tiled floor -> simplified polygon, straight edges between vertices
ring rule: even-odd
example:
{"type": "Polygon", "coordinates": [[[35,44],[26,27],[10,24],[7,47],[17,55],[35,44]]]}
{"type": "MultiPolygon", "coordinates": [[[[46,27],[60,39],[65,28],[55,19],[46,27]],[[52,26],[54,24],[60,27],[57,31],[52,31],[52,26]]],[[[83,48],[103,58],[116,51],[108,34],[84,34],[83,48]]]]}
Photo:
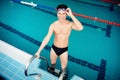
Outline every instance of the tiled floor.
{"type": "Polygon", "coordinates": [[[35,78],[30,78],[25,76],[24,74],[24,70],[25,66],[24,65],[19,63],[11,58],[2,53],[0,53],[0,71],[1,77],[2,75],[5,79],[12,80],[25,80],[29,79],[30,80],[35,80],[35,78]]]}
{"type": "MultiPolygon", "coordinates": [[[[36,76],[25,76],[24,72],[26,67],[26,61],[27,63],[30,58],[30,54],[27,58],[26,54],[28,53],[25,53],[22,51],[18,49],[13,46],[6,43],[2,41],[0,41],[0,47],[1,45],[0,50],[0,76],[1,76],[8,80],[36,80],[36,76]],[[17,53],[18,52],[20,53],[17,53]]],[[[41,75],[40,79],[43,80],[57,80],[58,78],[51,74],[46,71],[43,70],[39,68],[40,63],[40,59],[34,59],[31,63],[31,65],[29,65],[28,73],[31,74],[36,73],[40,73],[41,75]]]]}

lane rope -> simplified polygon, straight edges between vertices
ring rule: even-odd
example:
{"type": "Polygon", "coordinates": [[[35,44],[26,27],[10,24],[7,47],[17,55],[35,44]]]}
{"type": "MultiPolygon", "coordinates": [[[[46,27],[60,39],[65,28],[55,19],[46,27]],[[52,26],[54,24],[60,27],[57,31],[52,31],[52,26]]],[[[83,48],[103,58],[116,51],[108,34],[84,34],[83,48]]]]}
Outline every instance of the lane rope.
{"type": "Polygon", "coordinates": [[[120,1],[110,0],[101,0],[104,2],[109,2],[115,4],[120,4],[120,1]]]}
{"type": "Polygon", "coordinates": [[[116,26],[120,27],[120,23],[112,22],[113,21],[104,20],[99,18],[88,16],[82,14],[74,13],[74,12],[72,13],[76,16],[79,16],[85,18],[92,20],[93,20],[104,23],[116,26]]]}
{"type": "MultiPolygon", "coordinates": [[[[119,27],[120,27],[120,23],[114,22],[108,20],[104,20],[99,18],[89,16],[82,14],[80,14],[73,12],[73,15],[77,16],[88,19],[93,20],[104,23],[112,25],[119,27]]],[[[20,0],[10,0],[13,2],[19,3],[25,5],[30,6],[41,9],[45,9],[53,11],[56,11],[56,9],[52,7],[42,5],[36,4],[32,2],[27,2],[20,0]]]]}

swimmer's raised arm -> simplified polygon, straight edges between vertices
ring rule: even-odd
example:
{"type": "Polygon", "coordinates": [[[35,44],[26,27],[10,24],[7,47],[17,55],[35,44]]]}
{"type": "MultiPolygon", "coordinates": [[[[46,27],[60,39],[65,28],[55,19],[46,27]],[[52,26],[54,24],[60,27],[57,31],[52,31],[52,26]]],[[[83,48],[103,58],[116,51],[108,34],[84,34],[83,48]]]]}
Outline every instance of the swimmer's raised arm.
{"type": "Polygon", "coordinates": [[[71,9],[69,8],[67,8],[66,11],[67,15],[71,17],[73,21],[72,24],[72,28],[76,30],[82,30],[83,29],[83,25],[82,25],[80,21],[79,23],[79,21],[72,13],[71,9]]]}

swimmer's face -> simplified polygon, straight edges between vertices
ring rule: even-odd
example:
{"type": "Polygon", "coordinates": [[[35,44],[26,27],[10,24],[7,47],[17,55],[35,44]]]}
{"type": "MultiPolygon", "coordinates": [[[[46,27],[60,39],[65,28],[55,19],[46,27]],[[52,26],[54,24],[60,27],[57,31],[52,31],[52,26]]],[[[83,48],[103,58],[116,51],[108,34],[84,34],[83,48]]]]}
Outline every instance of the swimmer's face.
{"type": "Polygon", "coordinates": [[[57,15],[59,20],[66,20],[66,18],[67,14],[65,9],[58,9],[57,11],[57,15]]]}

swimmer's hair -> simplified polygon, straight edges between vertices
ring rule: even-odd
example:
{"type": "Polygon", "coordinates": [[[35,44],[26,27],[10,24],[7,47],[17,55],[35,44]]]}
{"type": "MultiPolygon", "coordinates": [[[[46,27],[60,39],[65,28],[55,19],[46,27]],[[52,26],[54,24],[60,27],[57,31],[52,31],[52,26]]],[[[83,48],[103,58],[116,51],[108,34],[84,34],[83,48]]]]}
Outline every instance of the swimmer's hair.
{"type": "Polygon", "coordinates": [[[63,4],[59,4],[56,9],[58,10],[59,9],[67,9],[68,8],[67,5],[63,4]]]}

